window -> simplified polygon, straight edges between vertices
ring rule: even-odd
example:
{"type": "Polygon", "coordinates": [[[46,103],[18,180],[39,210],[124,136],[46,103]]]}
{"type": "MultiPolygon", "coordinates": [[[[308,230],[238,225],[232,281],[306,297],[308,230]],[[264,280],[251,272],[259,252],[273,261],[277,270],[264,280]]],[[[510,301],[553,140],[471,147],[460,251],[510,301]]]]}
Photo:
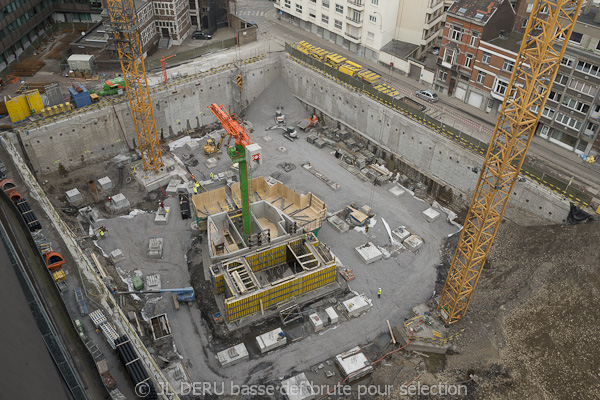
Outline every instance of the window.
{"type": "Polygon", "coordinates": [[[302,13],[302,5],[296,4],[296,12],[301,13],[302,13]]]}
{"type": "Polygon", "coordinates": [[[327,24],[329,23],[329,17],[326,15],[322,15],[322,23],[327,24]]]}
{"type": "Polygon", "coordinates": [[[370,15],[369,18],[370,21],[373,22],[377,22],[377,19],[375,15],[370,15]]]}
{"type": "Polygon", "coordinates": [[[569,84],[569,88],[573,89],[578,92],[583,93],[581,94],[593,95],[594,91],[594,86],[591,85],[584,82],[579,81],[576,79],[571,79],[570,83],[569,84]]]}
{"type": "Polygon", "coordinates": [[[491,54],[486,52],[484,52],[482,58],[482,62],[486,64],[489,64],[491,58],[491,54]]]}
{"type": "Polygon", "coordinates": [[[541,9],[540,14],[548,14],[548,6],[546,5],[541,9]]]}
{"type": "Polygon", "coordinates": [[[374,5],[378,5],[378,1],[380,0],[371,0],[371,3],[374,5]]]}
{"type": "Polygon", "coordinates": [[[528,3],[526,12],[529,13],[532,11],[533,5],[534,4],[529,4],[528,3]]]}
{"type": "Polygon", "coordinates": [[[450,29],[450,39],[453,40],[457,41],[461,41],[463,31],[461,27],[457,27],[453,26],[450,29]]]}
{"type": "Polygon", "coordinates": [[[593,137],[598,127],[598,125],[590,121],[588,121],[585,129],[584,134],[588,135],[589,137],[593,137]]]}
{"type": "Polygon", "coordinates": [[[334,20],[334,27],[337,29],[341,29],[342,27],[342,22],[338,20],[334,20]]]}
{"type": "Polygon", "coordinates": [[[562,95],[561,94],[556,92],[552,90],[551,90],[548,97],[548,100],[553,100],[551,101],[559,102],[561,98],[562,95]]]}
{"type": "Polygon", "coordinates": [[[316,3],[316,0],[310,0],[310,2],[316,3]]]}
{"type": "Polygon", "coordinates": [[[335,7],[336,12],[339,13],[343,13],[344,7],[342,5],[338,4],[336,4],[335,7]]]}
{"type": "Polygon", "coordinates": [[[590,106],[587,104],[580,101],[576,99],[571,98],[567,96],[564,96],[562,103],[565,106],[569,108],[583,113],[587,113],[589,110],[590,106]]]}
{"type": "Polygon", "coordinates": [[[496,80],[495,85],[493,91],[497,93],[497,94],[504,95],[506,94],[507,86],[508,88],[508,83],[501,80],[496,80]]]}
{"type": "Polygon", "coordinates": [[[471,68],[472,65],[472,61],[474,57],[472,54],[466,54],[465,61],[465,67],[470,68],[471,68]]]}
{"type": "Polygon", "coordinates": [[[475,31],[473,31],[470,38],[470,46],[476,46],[477,40],[479,36],[479,32],[475,31]]]}
{"type": "Polygon", "coordinates": [[[312,18],[316,18],[316,14],[315,10],[309,10],[309,17],[312,18]]]}
{"type": "Polygon", "coordinates": [[[453,50],[447,49],[445,51],[444,58],[444,62],[448,64],[453,64],[454,62],[455,54],[453,50]]]}
{"type": "Polygon", "coordinates": [[[581,72],[595,76],[600,76],[600,69],[598,66],[583,61],[579,61],[576,67],[576,70],[581,71],[581,72]]]}
{"type": "Polygon", "coordinates": [[[551,138],[566,144],[570,146],[574,146],[577,139],[563,132],[553,128],[550,132],[550,136],[551,138]]]}
{"type": "Polygon", "coordinates": [[[582,127],[582,121],[581,121],[566,114],[561,113],[557,113],[557,115],[555,121],[561,124],[569,127],[573,129],[578,130],[582,127]]]}
{"type": "Polygon", "coordinates": [[[443,82],[446,82],[447,80],[448,73],[445,71],[441,69],[439,71],[438,69],[437,79],[443,82]]]}
{"type": "Polygon", "coordinates": [[[325,8],[329,8],[330,6],[330,4],[328,0],[324,0],[322,3],[322,6],[325,8]]]}
{"type": "Polygon", "coordinates": [[[481,71],[480,70],[477,76],[476,81],[476,82],[483,85],[486,77],[486,73],[481,71]]]}
{"type": "Polygon", "coordinates": [[[564,56],[561,61],[560,64],[567,67],[572,67],[575,59],[573,58],[575,57],[568,56],[564,56]]]}
{"type": "Polygon", "coordinates": [[[576,44],[580,44],[583,36],[583,34],[573,31],[570,36],[569,39],[569,41],[576,44]]]}
{"type": "Polygon", "coordinates": [[[514,62],[508,60],[504,60],[504,62],[502,68],[504,70],[508,72],[512,72],[514,68],[514,62]]]}
{"type": "Polygon", "coordinates": [[[544,116],[550,119],[554,118],[555,110],[548,107],[544,107],[544,108],[542,111],[542,116],[544,116]]]}
{"type": "Polygon", "coordinates": [[[568,76],[564,75],[560,73],[557,73],[554,83],[555,84],[566,85],[566,84],[568,81],[568,76]]]}
{"type": "Polygon", "coordinates": [[[522,23],[521,28],[524,29],[527,27],[528,19],[526,19],[528,18],[524,19],[522,23]]]}

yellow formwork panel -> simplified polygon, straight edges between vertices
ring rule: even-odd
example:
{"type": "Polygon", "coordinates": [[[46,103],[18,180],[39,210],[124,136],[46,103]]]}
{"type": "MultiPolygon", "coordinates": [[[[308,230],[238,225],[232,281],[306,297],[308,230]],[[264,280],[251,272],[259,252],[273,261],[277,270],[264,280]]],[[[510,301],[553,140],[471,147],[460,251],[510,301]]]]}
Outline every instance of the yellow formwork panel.
{"type": "Polygon", "coordinates": [[[21,95],[12,99],[8,100],[5,104],[11,120],[11,122],[18,122],[30,116],[31,115],[31,111],[24,96],[21,95]]]}
{"type": "Polygon", "coordinates": [[[23,94],[26,98],[30,108],[32,110],[36,113],[38,113],[44,108],[39,91],[37,90],[30,90],[32,91],[27,91],[23,94]]]}

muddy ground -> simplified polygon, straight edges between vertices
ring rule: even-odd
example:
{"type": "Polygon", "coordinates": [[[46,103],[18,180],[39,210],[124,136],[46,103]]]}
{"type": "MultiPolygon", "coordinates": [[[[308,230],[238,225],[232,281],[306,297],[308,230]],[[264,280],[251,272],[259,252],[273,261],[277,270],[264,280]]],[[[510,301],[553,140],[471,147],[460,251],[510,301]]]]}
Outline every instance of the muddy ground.
{"type": "MultiPolygon", "coordinates": [[[[600,399],[600,351],[597,334],[600,319],[596,316],[600,305],[600,280],[598,243],[600,239],[600,223],[592,222],[574,226],[564,225],[537,227],[522,227],[506,221],[501,226],[466,317],[451,327],[451,331],[466,330],[446,356],[395,355],[375,371],[374,381],[378,386],[394,384],[390,395],[383,395],[378,398],[395,399],[408,398],[402,395],[401,386],[412,381],[436,385],[440,382],[466,385],[467,395],[459,398],[486,399],[600,399]]],[[[456,238],[449,240],[444,251],[447,265],[457,242],[456,238]]],[[[439,275],[446,277],[442,267],[439,275]]],[[[413,398],[428,398],[428,396],[413,396],[413,398]]]]}

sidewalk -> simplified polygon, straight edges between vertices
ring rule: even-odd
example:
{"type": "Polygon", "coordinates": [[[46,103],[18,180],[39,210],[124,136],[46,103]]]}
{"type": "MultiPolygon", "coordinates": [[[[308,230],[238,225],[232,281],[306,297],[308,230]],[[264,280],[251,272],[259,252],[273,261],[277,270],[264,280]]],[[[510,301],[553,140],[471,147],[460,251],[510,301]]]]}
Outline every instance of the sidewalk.
{"type": "MultiPolygon", "coordinates": [[[[577,154],[552,143],[540,137],[534,136],[528,152],[528,157],[536,167],[567,180],[573,179],[572,185],[588,189],[594,196],[600,189],[600,166],[584,163],[577,154]]],[[[489,143],[496,122],[497,116],[490,114],[466,104],[460,100],[438,92],[441,99],[440,103],[430,104],[424,103],[428,108],[428,113],[438,119],[442,119],[444,123],[462,131],[484,142],[489,143]],[[429,110],[438,111],[433,113],[429,110]]],[[[414,96],[415,91],[431,88],[397,72],[391,72],[386,66],[371,61],[299,27],[285,18],[278,20],[275,13],[268,12],[265,16],[268,20],[292,32],[297,42],[303,40],[356,61],[367,68],[372,69],[381,74],[383,80],[389,83],[406,96],[414,96]]]]}

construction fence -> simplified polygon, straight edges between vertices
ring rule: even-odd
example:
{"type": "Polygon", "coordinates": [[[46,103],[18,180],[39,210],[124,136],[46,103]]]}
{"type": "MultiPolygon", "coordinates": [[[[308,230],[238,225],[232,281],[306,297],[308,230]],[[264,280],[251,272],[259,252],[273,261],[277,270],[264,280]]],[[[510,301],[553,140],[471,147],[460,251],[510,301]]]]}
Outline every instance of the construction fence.
{"type": "MultiPolygon", "coordinates": [[[[230,48],[236,46],[236,41],[235,37],[219,41],[213,41],[203,46],[191,49],[176,53],[170,58],[164,61],[167,67],[177,65],[188,60],[199,57],[207,53],[230,48]]],[[[145,60],[145,66],[147,71],[154,69],[161,69],[161,62],[159,58],[155,60],[145,60]]]]}
{"type": "MultiPolygon", "coordinates": [[[[488,148],[488,144],[440,121],[419,110],[414,108],[397,98],[392,97],[375,89],[372,85],[361,80],[339,71],[320,61],[301,52],[286,42],[286,50],[293,60],[335,81],[350,90],[364,94],[394,110],[440,134],[456,142],[465,148],[485,156],[488,148]]],[[[558,194],[565,197],[570,201],[583,207],[588,206],[593,197],[582,191],[583,185],[573,181],[567,182],[530,165],[523,164],[520,173],[528,177],[558,194]]]]}

